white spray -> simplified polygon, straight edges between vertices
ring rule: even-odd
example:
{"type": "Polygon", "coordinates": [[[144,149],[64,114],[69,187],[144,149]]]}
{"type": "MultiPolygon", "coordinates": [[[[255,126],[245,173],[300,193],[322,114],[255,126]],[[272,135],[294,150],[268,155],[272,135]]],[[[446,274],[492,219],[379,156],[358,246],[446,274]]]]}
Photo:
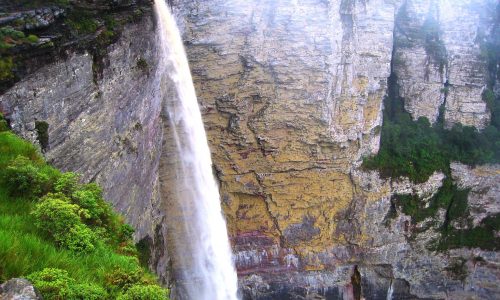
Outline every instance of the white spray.
{"type": "Polygon", "coordinates": [[[160,53],[160,62],[157,76],[163,79],[166,74],[174,86],[167,87],[163,83],[162,90],[169,90],[176,97],[169,97],[165,104],[172,133],[176,144],[176,171],[175,195],[168,195],[175,198],[177,203],[172,205],[181,211],[171,218],[175,220],[173,231],[178,231],[169,242],[173,244],[174,276],[179,287],[175,296],[182,299],[205,300],[228,300],[237,299],[237,277],[233,262],[226,226],[221,210],[219,191],[212,172],[212,161],[187,59],[180,34],[174,19],[164,0],[155,0],[155,6],[157,17],[160,53]]]}
{"type": "Polygon", "coordinates": [[[393,281],[391,280],[389,288],[387,294],[386,300],[393,300],[393,291],[394,293],[393,286],[393,281]]]}

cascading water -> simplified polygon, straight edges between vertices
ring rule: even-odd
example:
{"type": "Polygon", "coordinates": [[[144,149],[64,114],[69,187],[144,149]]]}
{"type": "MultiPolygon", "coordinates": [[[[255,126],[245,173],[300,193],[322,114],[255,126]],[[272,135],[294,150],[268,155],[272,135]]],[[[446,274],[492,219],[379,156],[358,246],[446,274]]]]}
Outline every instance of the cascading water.
{"type": "Polygon", "coordinates": [[[155,0],[155,7],[157,16],[160,53],[160,64],[157,70],[165,100],[165,110],[170,123],[168,130],[175,141],[176,150],[172,150],[172,162],[175,184],[170,195],[165,196],[170,199],[165,208],[175,213],[167,217],[169,247],[176,289],[174,297],[184,299],[199,299],[216,300],[237,299],[237,277],[233,262],[226,226],[221,210],[219,193],[212,171],[212,161],[187,59],[180,34],[174,19],[164,0],[155,0]]]}
{"type": "Polygon", "coordinates": [[[386,300],[393,300],[393,291],[394,293],[393,286],[393,281],[391,280],[389,288],[387,294],[386,300]]]}

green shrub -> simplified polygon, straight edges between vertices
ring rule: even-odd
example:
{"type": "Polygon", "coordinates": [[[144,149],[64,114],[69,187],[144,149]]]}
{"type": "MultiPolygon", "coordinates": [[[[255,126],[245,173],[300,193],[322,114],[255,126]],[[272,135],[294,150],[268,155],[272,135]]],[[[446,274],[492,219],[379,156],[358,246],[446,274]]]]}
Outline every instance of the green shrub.
{"type": "Polygon", "coordinates": [[[43,299],[50,300],[62,300],[69,299],[71,295],[70,287],[75,281],[69,277],[68,273],[64,270],[52,268],[46,268],[41,271],[33,273],[27,276],[27,279],[30,280],[43,296],[43,299]]]}
{"type": "Polygon", "coordinates": [[[92,191],[84,190],[76,190],[72,195],[73,203],[74,203],[85,209],[87,213],[86,217],[90,223],[100,225],[102,224],[101,218],[102,218],[106,211],[105,205],[102,204],[102,199],[98,198],[92,191]]]}
{"type": "Polygon", "coordinates": [[[98,285],[89,283],[83,283],[77,284],[75,280],[69,276],[67,271],[54,268],[46,268],[41,271],[32,273],[27,277],[40,292],[44,299],[62,300],[73,299],[95,300],[107,298],[107,293],[105,289],[98,285]]]}
{"type": "Polygon", "coordinates": [[[71,287],[71,296],[73,299],[94,300],[98,300],[105,299],[109,296],[108,295],[105,289],[100,286],[95,284],[84,283],[82,284],[76,284],[71,287]]]}
{"type": "Polygon", "coordinates": [[[3,179],[6,183],[11,195],[19,196],[32,197],[40,196],[50,190],[51,186],[51,179],[48,174],[41,172],[37,166],[35,166],[31,160],[23,156],[19,156],[6,168],[3,179]]]}
{"type": "Polygon", "coordinates": [[[123,241],[131,240],[132,238],[132,236],[135,230],[134,229],[132,226],[126,223],[125,223],[120,226],[120,240],[123,241]]]}
{"type": "Polygon", "coordinates": [[[0,57],[0,81],[4,81],[12,79],[15,77],[13,71],[14,67],[14,63],[12,57],[0,57]]]}
{"type": "Polygon", "coordinates": [[[87,216],[88,212],[77,205],[70,203],[70,199],[60,192],[56,194],[49,194],[42,198],[40,202],[33,209],[32,214],[35,218],[35,224],[39,229],[47,234],[57,242],[61,246],[76,252],[92,252],[95,248],[96,236],[86,225],[81,222],[81,216],[87,216]]]}
{"type": "Polygon", "coordinates": [[[47,122],[43,121],[35,121],[35,127],[37,134],[37,138],[39,142],[42,149],[42,150],[46,150],[49,144],[49,140],[48,131],[49,124],[47,122]]]}
{"type": "Polygon", "coordinates": [[[96,32],[98,27],[98,23],[94,16],[88,11],[82,10],[78,11],[72,11],[68,16],[66,21],[71,28],[80,34],[90,34],[96,32]]]}
{"type": "Polygon", "coordinates": [[[111,289],[123,290],[127,290],[136,284],[140,282],[143,277],[144,273],[139,267],[127,270],[120,268],[115,269],[111,273],[106,276],[106,285],[111,289]]]}
{"type": "Polygon", "coordinates": [[[3,114],[0,113],[0,132],[8,131],[9,129],[9,127],[7,121],[4,119],[3,114]]]}
{"type": "Polygon", "coordinates": [[[28,42],[34,44],[34,43],[38,43],[39,39],[36,35],[31,34],[27,36],[26,39],[28,42]]]}
{"type": "Polygon", "coordinates": [[[117,300],[163,300],[168,299],[168,290],[163,289],[156,285],[136,285],[131,287],[127,292],[119,296],[118,296],[117,300]]]}
{"type": "Polygon", "coordinates": [[[68,229],[73,227],[81,223],[80,217],[81,213],[81,208],[77,205],[71,204],[69,199],[64,195],[60,193],[55,194],[51,193],[42,198],[35,206],[32,213],[36,221],[35,225],[52,236],[57,239],[61,239],[68,229]]]}
{"type": "Polygon", "coordinates": [[[79,187],[79,175],[75,173],[71,172],[66,172],[61,175],[59,179],[55,182],[54,188],[56,192],[62,193],[68,196],[71,196],[79,187]]]}
{"type": "Polygon", "coordinates": [[[84,224],[77,224],[70,228],[63,236],[61,243],[62,246],[72,251],[79,253],[87,253],[91,252],[95,250],[96,237],[93,231],[84,224]]]}
{"type": "Polygon", "coordinates": [[[365,159],[364,166],[371,169],[379,169],[384,177],[389,177],[408,176],[412,181],[419,182],[424,182],[437,170],[446,171],[449,167],[449,158],[442,152],[443,145],[437,133],[432,131],[429,123],[427,119],[421,118],[416,122],[412,121],[409,116],[401,116],[399,122],[384,121],[381,137],[381,147],[377,156],[369,159],[365,159]]]}
{"type": "Polygon", "coordinates": [[[28,43],[29,44],[34,44],[38,42],[39,38],[35,35],[31,34],[27,36],[21,31],[19,31],[10,26],[0,27],[0,51],[5,51],[10,48],[15,47],[16,45],[28,43]]]}
{"type": "Polygon", "coordinates": [[[118,247],[117,252],[123,255],[132,256],[133,256],[137,257],[139,253],[135,245],[131,242],[122,242],[118,247]]]}
{"type": "MultiPolygon", "coordinates": [[[[35,147],[10,132],[0,132],[0,210],[0,281],[29,274],[29,278],[41,292],[44,299],[112,299],[125,294],[127,289],[135,285],[156,285],[156,278],[140,266],[138,258],[130,237],[133,230],[123,222],[123,217],[113,212],[109,204],[104,201],[100,187],[95,184],[79,184],[76,174],[64,174],[46,164],[35,147]],[[21,170],[24,178],[41,174],[50,179],[40,194],[48,193],[43,198],[27,201],[34,195],[14,195],[10,192],[12,185],[8,183],[6,174],[11,171],[16,178],[17,169],[21,170]],[[55,182],[58,182],[59,193],[55,193],[55,182]],[[98,216],[99,220],[91,219],[98,216]]],[[[28,180],[25,182],[34,182],[37,180],[28,180]]]]}
{"type": "Polygon", "coordinates": [[[500,214],[497,213],[482,220],[478,226],[474,227],[469,223],[470,228],[466,229],[456,229],[450,226],[443,227],[442,236],[437,245],[436,250],[445,250],[463,247],[480,248],[486,250],[496,251],[500,250],[500,238],[495,233],[500,229],[500,214]]]}

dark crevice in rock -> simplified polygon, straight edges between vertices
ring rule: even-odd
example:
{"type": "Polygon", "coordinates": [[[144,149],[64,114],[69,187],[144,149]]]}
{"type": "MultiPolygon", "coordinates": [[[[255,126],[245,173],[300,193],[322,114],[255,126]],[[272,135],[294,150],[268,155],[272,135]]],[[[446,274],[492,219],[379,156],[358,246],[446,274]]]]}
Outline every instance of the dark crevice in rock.
{"type": "Polygon", "coordinates": [[[361,279],[361,275],[358,269],[358,265],[354,266],[353,274],[351,277],[351,283],[353,290],[353,294],[354,300],[360,300],[362,295],[361,279]]]}
{"type": "Polygon", "coordinates": [[[48,133],[49,125],[47,122],[43,121],[35,121],[35,128],[37,135],[37,139],[41,147],[42,151],[43,152],[44,152],[48,149],[49,143],[49,135],[48,133]]]}

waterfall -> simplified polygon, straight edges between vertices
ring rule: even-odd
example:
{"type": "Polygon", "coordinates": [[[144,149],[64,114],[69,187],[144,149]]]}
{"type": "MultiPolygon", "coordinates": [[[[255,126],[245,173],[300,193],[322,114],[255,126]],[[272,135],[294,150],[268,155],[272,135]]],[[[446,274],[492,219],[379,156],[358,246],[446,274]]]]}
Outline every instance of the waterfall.
{"type": "Polygon", "coordinates": [[[165,100],[165,109],[169,123],[169,131],[175,143],[173,152],[172,165],[176,168],[169,171],[175,179],[171,195],[162,195],[172,200],[166,204],[166,209],[176,213],[167,214],[169,254],[172,258],[172,265],[176,291],[174,297],[182,299],[220,300],[237,299],[237,277],[233,262],[225,221],[222,214],[218,188],[212,172],[212,161],[187,59],[180,34],[174,19],[164,0],[155,0],[155,9],[157,14],[160,60],[156,74],[162,83],[160,88],[165,100]]]}
{"type": "Polygon", "coordinates": [[[390,285],[388,290],[386,299],[389,300],[393,300],[393,282],[391,279],[390,285]]]}

